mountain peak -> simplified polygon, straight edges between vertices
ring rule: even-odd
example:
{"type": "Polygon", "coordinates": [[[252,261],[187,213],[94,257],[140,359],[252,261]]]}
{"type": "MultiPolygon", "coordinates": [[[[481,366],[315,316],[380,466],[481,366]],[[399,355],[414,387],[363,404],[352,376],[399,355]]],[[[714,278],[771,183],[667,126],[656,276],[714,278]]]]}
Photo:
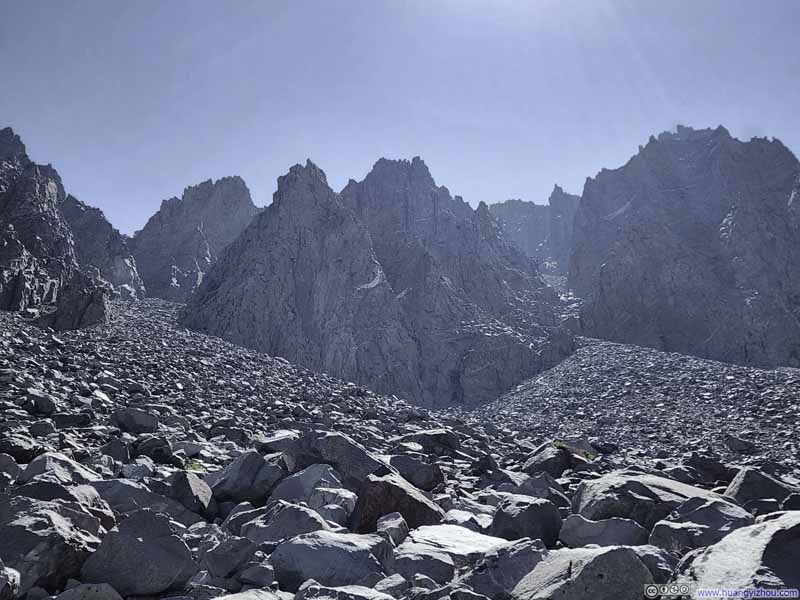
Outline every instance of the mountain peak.
{"type": "Polygon", "coordinates": [[[0,130],[0,158],[12,158],[23,155],[26,155],[26,149],[19,136],[15,133],[11,127],[6,127],[0,130]]]}

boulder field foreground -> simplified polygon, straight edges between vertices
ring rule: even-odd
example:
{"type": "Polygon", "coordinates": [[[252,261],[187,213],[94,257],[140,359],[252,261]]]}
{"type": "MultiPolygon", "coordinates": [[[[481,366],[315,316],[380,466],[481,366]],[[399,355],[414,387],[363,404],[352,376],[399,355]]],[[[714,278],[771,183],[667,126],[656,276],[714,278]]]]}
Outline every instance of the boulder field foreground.
{"type": "Polygon", "coordinates": [[[672,356],[616,344],[600,357],[598,345],[586,345],[569,363],[526,385],[529,398],[547,388],[566,395],[569,381],[581,382],[573,398],[547,406],[550,438],[542,423],[431,411],[181,327],[176,323],[180,305],[157,300],[110,301],[108,324],[53,334],[17,313],[0,314],[0,598],[73,600],[139,598],[270,600],[281,599],[639,599],[646,584],[670,582],[691,587],[800,588],[800,484],[797,467],[797,420],[771,438],[755,424],[780,414],[770,401],[797,387],[794,377],[697,360],[684,378],[665,376],[654,366],[672,356]],[[726,415],[702,421],[695,417],[708,393],[722,399],[734,392],[751,398],[730,422],[760,433],[721,434],[726,415]],[[583,414],[581,394],[603,395],[607,411],[590,425],[583,414]],[[643,427],[635,415],[652,410],[670,417],[643,427]],[[658,389],[698,401],[666,404],[659,399],[658,389]],[[625,373],[626,366],[636,370],[615,387],[607,384],[608,373],[625,373]],[[639,394],[648,385],[654,389],[652,407],[639,394]]]}

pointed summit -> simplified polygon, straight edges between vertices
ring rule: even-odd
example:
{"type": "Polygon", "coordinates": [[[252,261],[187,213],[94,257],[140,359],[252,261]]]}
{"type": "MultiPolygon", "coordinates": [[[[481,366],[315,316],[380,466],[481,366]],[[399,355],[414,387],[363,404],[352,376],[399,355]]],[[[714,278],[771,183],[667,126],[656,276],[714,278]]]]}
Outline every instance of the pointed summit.
{"type": "Polygon", "coordinates": [[[273,202],[224,253],[187,304],[183,324],[274,355],[282,356],[307,368],[314,369],[385,392],[397,393],[416,399],[421,398],[416,351],[397,300],[374,253],[369,232],[328,186],[323,171],[309,161],[305,166],[296,165],[280,178],[273,202]]]}
{"type": "Polygon", "coordinates": [[[15,157],[26,156],[26,149],[19,136],[15,134],[15,133],[11,127],[6,127],[0,130],[0,159],[17,158],[15,157]]]}
{"type": "Polygon", "coordinates": [[[237,237],[259,211],[253,203],[245,182],[238,176],[220,178],[216,181],[208,180],[186,188],[180,198],[171,198],[162,202],[160,209],[148,221],[142,230],[135,233],[131,246],[139,272],[144,282],[148,295],[174,301],[182,302],[195,290],[221,251],[237,237]]]}

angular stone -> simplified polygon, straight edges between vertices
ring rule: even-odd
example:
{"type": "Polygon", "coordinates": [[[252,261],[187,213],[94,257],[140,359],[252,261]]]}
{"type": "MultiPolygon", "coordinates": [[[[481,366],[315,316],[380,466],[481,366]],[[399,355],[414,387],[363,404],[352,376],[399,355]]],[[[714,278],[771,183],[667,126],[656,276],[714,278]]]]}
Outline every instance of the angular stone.
{"type": "Polygon", "coordinates": [[[278,465],[269,461],[258,452],[254,450],[244,453],[224,468],[205,477],[205,481],[210,487],[215,498],[219,501],[224,501],[228,500],[238,502],[248,501],[253,502],[263,502],[269,495],[272,489],[285,475],[285,471],[278,465]]]}
{"type": "Polygon", "coordinates": [[[662,477],[631,471],[616,471],[593,480],[584,480],[578,487],[572,501],[572,511],[590,520],[599,520],[614,517],[633,519],[649,531],[655,523],[665,517],[687,499],[696,497],[711,500],[722,500],[720,496],[709,491],[662,477]]]}
{"type": "Polygon", "coordinates": [[[369,475],[360,491],[350,525],[354,531],[362,533],[375,531],[379,517],[394,512],[400,513],[412,529],[425,525],[432,525],[440,523],[444,517],[444,511],[398,475],[391,474],[381,477],[369,475]]]}
{"type": "Polygon", "coordinates": [[[570,547],[579,547],[591,544],[602,546],[613,546],[618,545],[635,546],[647,543],[648,534],[647,530],[633,520],[614,517],[597,521],[593,521],[579,515],[569,515],[563,522],[559,535],[560,541],[570,547]]]}
{"type": "Polygon", "coordinates": [[[751,467],[744,467],[739,471],[725,491],[724,495],[732,498],[741,504],[758,499],[774,499],[780,502],[793,492],[797,490],[769,475],[751,467]]]}
{"type": "Polygon", "coordinates": [[[562,524],[562,520],[558,510],[549,500],[518,495],[508,495],[498,503],[496,512],[490,530],[491,535],[509,540],[515,540],[524,538],[541,539],[547,547],[555,546],[562,524]]]}
{"type": "Polygon", "coordinates": [[[687,554],[678,566],[674,583],[691,585],[697,588],[800,588],[800,573],[797,568],[800,560],[800,512],[793,511],[780,514],[775,518],[760,523],[737,529],[715,544],[687,554]]]}
{"type": "Polygon", "coordinates": [[[295,592],[303,582],[313,579],[326,586],[354,585],[370,575],[386,576],[387,566],[391,564],[391,551],[390,544],[380,536],[372,535],[340,534],[328,531],[319,531],[297,536],[279,544],[268,560],[275,570],[275,576],[282,589],[295,592]]]}
{"type": "Polygon", "coordinates": [[[198,566],[193,560],[191,551],[175,532],[167,516],[148,510],[142,510],[132,514],[120,523],[118,529],[107,534],[97,550],[85,563],[81,571],[82,579],[87,582],[98,583],[108,583],[123,596],[160,594],[172,589],[179,589],[198,571],[198,566]]]}
{"type": "Polygon", "coordinates": [[[159,425],[159,420],[157,415],[137,408],[121,408],[114,411],[112,415],[112,422],[124,431],[136,434],[157,432],[159,425]]]}
{"type": "Polygon", "coordinates": [[[623,547],[557,550],[549,553],[516,585],[511,594],[513,600],[544,600],[550,598],[568,598],[572,600],[638,600],[642,597],[644,585],[653,581],[651,573],[631,548],[623,547]]]}

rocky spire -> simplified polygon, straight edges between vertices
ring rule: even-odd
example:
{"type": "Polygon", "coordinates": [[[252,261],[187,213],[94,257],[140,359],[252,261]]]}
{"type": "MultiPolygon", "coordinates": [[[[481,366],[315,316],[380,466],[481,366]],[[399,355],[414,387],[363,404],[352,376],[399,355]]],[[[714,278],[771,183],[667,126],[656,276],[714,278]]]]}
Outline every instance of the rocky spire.
{"type": "Polygon", "coordinates": [[[183,302],[196,289],[221,251],[236,238],[258,212],[252,201],[249,190],[241,178],[234,176],[213,181],[207,180],[195,186],[187,187],[181,198],[173,198],[163,201],[158,212],[150,218],[144,228],[134,235],[132,248],[138,269],[145,284],[148,295],[183,302]]]}
{"type": "Polygon", "coordinates": [[[305,166],[295,165],[279,181],[272,203],[221,256],[188,304],[182,321],[186,326],[219,335],[240,344],[288,358],[293,362],[380,390],[418,399],[421,395],[416,350],[395,295],[373,251],[369,232],[328,186],[324,172],[308,160],[305,166]]]}
{"type": "Polygon", "coordinates": [[[124,298],[144,298],[144,285],[138,273],[136,262],[123,236],[110,224],[101,210],[87,205],[71,195],[67,196],[60,207],[73,234],[77,258],[81,268],[85,270],[96,269],[100,277],[112,285],[124,298]]]}

